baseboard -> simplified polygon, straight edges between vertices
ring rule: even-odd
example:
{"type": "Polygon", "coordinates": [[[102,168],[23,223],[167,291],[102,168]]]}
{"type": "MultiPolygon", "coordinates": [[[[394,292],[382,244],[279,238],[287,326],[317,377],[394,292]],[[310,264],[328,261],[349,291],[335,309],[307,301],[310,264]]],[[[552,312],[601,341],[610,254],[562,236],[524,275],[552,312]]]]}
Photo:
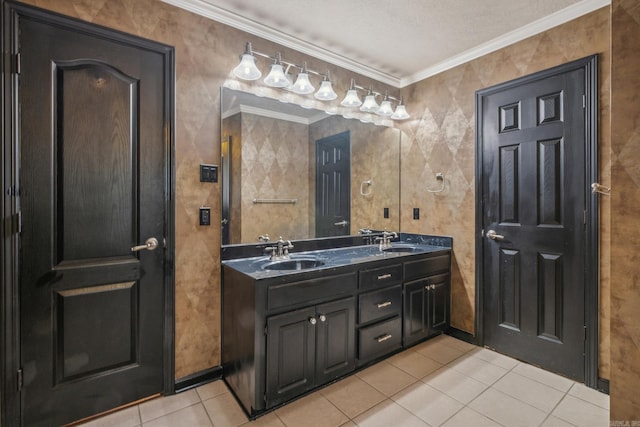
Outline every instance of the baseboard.
{"type": "Polygon", "coordinates": [[[472,344],[477,345],[476,340],[474,335],[468,332],[458,329],[454,327],[449,327],[449,328],[445,333],[448,335],[461,340],[472,344]]]}
{"type": "Polygon", "coordinates": [[[197,387],[222,378],[222,372],[223,374],[222,366],[217,366],[212,368],[202,371],[177,379],[175,383],[175,392],[178,393],[197,387]]]}
{"type": "Polygon", "coordinates": [[[602,378],[598,378],[597,385],[597,389],[602,392],[607,394],[611,394],[609,392],[610,388],[610,384],[609,380],[602,378]]]}

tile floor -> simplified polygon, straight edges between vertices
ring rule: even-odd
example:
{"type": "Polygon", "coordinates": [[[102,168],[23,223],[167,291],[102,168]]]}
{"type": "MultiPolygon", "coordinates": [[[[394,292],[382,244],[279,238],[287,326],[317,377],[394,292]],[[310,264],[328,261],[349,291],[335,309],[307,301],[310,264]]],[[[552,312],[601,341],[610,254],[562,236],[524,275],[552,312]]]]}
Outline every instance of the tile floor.
{"type": "Polygon", "coordinates": [[[443,335],[416,346],[301,399],[291,403],[250,423],[222,381],[217,381],[173,396],[159,398],[86,423],[84,427],[183,427],[270,426],[274,427],[403,426],[486,426],[603,427],[609,425],[609,397],[583,385],[491,351],[443,335]]]}

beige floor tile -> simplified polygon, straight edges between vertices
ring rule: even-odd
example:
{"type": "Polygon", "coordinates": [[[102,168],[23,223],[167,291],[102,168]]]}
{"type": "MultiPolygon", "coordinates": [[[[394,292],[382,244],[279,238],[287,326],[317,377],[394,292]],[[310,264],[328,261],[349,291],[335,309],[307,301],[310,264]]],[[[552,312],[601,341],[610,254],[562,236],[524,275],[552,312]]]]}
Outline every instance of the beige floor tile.
{"type": "Polygon", "coordinates": [[[351,376],[336,383],[320,391],[329,401],[350,418],[353,418],[386,399],[386,396],[364,381],[356,376],[351,376]]]}
{"type": "MultiPolygon", "coordinates": [[[[396,367],[401,369],[416,378],[419,379],[442,367],[442,364],[415,351],[405,351],[394,356],[386,360],[387,362],[396,367]]],[[[441,346],[442,348],[446,348],[446,346],[441,346]]]]}
{"type": "Polygon", "coordinates": [[[233,396],[229,393],[225,393],[203,401],[206,411],[216,427],[235,427],[246,423],[248,419],[243,411],[233,396]]]}
{"type": "Polygon", "coordinates": [[[526,377],[511,372],[508,373],[493,385],[494,388],[510,396],[522,401],[547,413],[551,412],[564,396],[564,393],[551,387],[526,377]]]}
{"type": "Polygon", "coordinates": [[[139,426],[141,422],[138,406],[136,406],[124,409],[106,416],[94,420],[80,425],[83,427],[132,427],[139,426]]]}
{"type": "Polygon", "coordinates": [[[276,414],[272,412],[262,416],[253,421],[249,421],[241,426],[243,427],[286,427],[285,425],[276,414]]]}
{"type": "Polygon", "coordinates": [[[608,410],[610,407],[610,400],[609,395],[590,388],[584,385],[585,384],[575,383],[569,391],[569,395],[579,398],[595,405],[599,406],[608,410]]]}
{"type": "Polygon", "coordinates": [[[514,368],[513,367],[513,372],[537,381],[552,387],[563,392],[567,392],[574,383],[573,381],[551,372],[533,366],[525,363],[521,363],[514,368]]]}
{"type": "Polygon", "coordinates": [[[163,416],[200,402],[200,398],[194,389],[171,396],[154,399],[139,405],[141,420],[143,423],[163,416]]]}
{"type": "Polygon", "coordinates": [[[395,402],[386,400],[360,415],[353,420],[358,426],[365,427],[388,427],[392,426],[413,427],[424,427],[429,425],[411,413],[395,402]]]}
{"type": "Polygon", "coordinates": [[[143,427],[213,427],[213,425],[201,403],[184,408],[143,424],[143,427]]]}
{"type": "Polygon", "coordinates": [[[547,414],[542,411],[492,388],[489,388],[469,404],[470,408],[503,425],[511,427],[538,427],[545,419],[547,414]]]}
{"type": "Polygon", "coordinates": [[[577,427],[573,425],[558,418],[550,415],[540,427],[577,427]]]}
{"type": "Polygon", "coordinates": [[[315,393],[288,404],[275,412],[287,427],[296,427],[300,426],[311,427],[336,427],[341,425],[350,420],[328,400],[321,393],[315,393]]]}
{"type": "Polygon", "coordinates": [[[609,411],[603,408],[567,394],[553,412],[552,415],[577,426],[602,427],[609,426],[609,411]]]}
{"type": "Polygon", "coordinates": [[[422,381],[437,389],[462,403],[467,404],[474,399],[490,386],[476,380],[448,367],[444,367],[422,379],[422,381]]]}
{"type": "Polygon", "coordinates": [[[480,359],[471,356],[468,354],[455,360],[446,366],[475,379],[488,385],[491,385],[507,373],[507,370],[480,359]]]}
{"type": "Polygon", "coordinates": [[[446,422],[443,426],[444,427],[501,427],[501,425],[493,421],[481,414],[467,407],[465,407],[446,422]]]}
{"type": "Polygon", "coordinates": [[[442,364],[446,364],[456,359],[465,354],[466,352],[444,344],[444,340],[440,340],[435,342],[431,341],[427,341],[414,347],[415,351],[424,356],[426,356],[442,364]]]}
{"type": "Polygon", "coordinates": [[[505,369],[510,370],[520,363],[519,361],[510,357],[501,354],[491,350],[484,348],[478,348],[469,353],[474,356],[488,362],[505,369]]]}
{"type": "Polygon", "coordinates": [[[408,374],[402,370],[386,362],[381,362],[356,374],[360,377],[360,378],[388,397],[393,395],[404,388],[418,381],[416,378],[408,374]]]}
{"type": "Polygon", "coordinates": [[[463,404],[422,382],[411,385],[392,397],[394,401],[430,425],[435,426],[439,426],[465,406],[463,404]]]}
{"type": "Polygon", "coordinates": [[[217,380],[196,388],[196,390],[201,400],[203,401],[216,396],[229,392],[223,380],[217,380]]]}
{"type": "Polygon", "coordinates": [[[432,339],[436,342],[440,342],[450,347],[457,349],[466,353],[474,349],[478,348],[478,346],[452,337],[444,334],[432,339]]]}

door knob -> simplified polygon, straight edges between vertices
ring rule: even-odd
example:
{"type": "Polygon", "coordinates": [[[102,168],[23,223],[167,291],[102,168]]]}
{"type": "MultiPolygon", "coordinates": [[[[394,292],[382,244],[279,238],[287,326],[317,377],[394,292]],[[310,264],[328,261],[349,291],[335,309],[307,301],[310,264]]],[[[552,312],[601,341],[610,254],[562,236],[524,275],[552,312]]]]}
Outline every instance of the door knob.
{"type": "Polygon", "coordinates": [[[131,252],[135,252],[143,250],[148,250],[152,251],[156,249],[158,246],[158,240],[154,237],[152,237],[147,239],[144,245],[135,246],[131,248],[131,252]]]}
{"type": "Polygon", "coordinates": [[[334,223],[335,226],[339,226],[346,227],[349,223],[348,221],[344,220],[339,222],[334,223]]]}
{"type": "Polygon", "coordinates": [[[486,234],[487,238],[488,238],[492,240],[496,240],[501,241],[499,240],[504,240],[504,236],[502,235],[497,234],[495,230],[488,230],[488,231],[486,234]]]}

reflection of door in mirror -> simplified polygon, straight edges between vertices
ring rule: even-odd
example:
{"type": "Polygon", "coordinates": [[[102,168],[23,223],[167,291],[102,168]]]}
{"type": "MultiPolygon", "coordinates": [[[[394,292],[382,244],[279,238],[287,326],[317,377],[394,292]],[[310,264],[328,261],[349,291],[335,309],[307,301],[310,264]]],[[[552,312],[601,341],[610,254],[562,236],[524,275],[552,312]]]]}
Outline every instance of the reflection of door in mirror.
{"type": "Polygon", "coordinates": [[[222,204],[221,237],[222,241],[221,244],[225,245],[230,243],[230,229],[231,225],[230,204],[231,179],[230,181],[231,171],[231,145],[232,137],[228,136],[223,139],[221,146],[221,164],[222,186],[222,204]]]}
{"type": "Polygon", "coordinates": [[[350,134],[348,131],[316,141],[316,194],[316,237],[326,237],[350,235],[350,134]]]}

